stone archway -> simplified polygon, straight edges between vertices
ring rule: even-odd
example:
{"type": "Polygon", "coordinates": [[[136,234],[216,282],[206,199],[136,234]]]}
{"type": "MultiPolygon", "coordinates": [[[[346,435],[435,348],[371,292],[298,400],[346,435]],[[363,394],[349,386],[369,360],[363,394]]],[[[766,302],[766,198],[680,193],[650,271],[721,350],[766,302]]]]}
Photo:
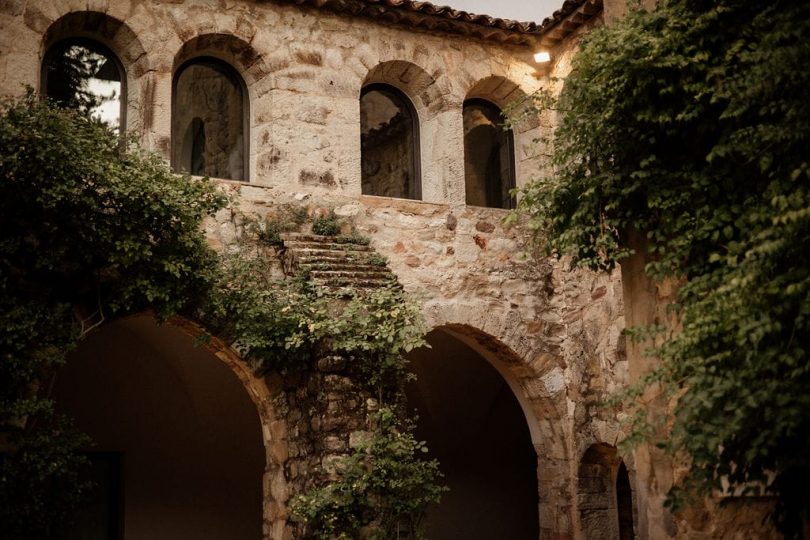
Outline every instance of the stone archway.
{"type": "Polygon", "coordinates": [[[520,315],[512,311],[503,312],[475,302],[429,302],[423,311],[430,327],[441,328],[471,347],[497,369],[512,390],[522,409],[528,424],[537,459],[537,478],[540,538],[570,538],[574,536],[576,486],[573,481],[576,468],[571,437],[563,358],[559,346],[553,339],[529,332],[520,315]]]}
{"type": "Polygon", "coordinates": [[[431,331],[426,338],[431,347],[414,351],[409,357],[411,370],[418,378],[407,386],[408,407],[415,410],[418,417],[416,436],[427,441],[432,456],[438,459],[450,491],[444,495],[441,503],[430,511],[427,518],[427,535],[434,540],[448,540],[458,538],[475,538],[481,540],[507,538],[518,540],[539,538],[537,458],[531,426],[536,423],[529,419],[515,392],[514,381],[508,381],[491,362],[449,328],[444,327],[431,331]]]}
{"type": "Polygon", "coordinates": [[[619,456],[616,447],[603,443],[595,443],[588,448],[581,459],[578,471],[578,503],[583,537],[589,540],[611,539],[630,540],[635,538],[634,521],[633,491],[627,466],[619,456]]]}
{"type": "Polygon", "coordinates": [[[92,437],[94,444],[86,448],[101,488],[94,493],[93,503],[79,520],[80,538],[89,528],[128,537],[249,539],[280,537],[284,524],[276,509],[274,487],[282,486],[280,504],[285,504],[283,467],[275,460],[275,446],[285,442],[268,440],[272,421],[269,390],[224,344],[214,339],[206,346],[196,346],[192,337],[200,330],[190,322],[177,318],[159,327],[151,316],[141,315],[110,322],[83,341],[56,376],[52,394],[59,410],[74,418],[78,428],[92,437]]]}

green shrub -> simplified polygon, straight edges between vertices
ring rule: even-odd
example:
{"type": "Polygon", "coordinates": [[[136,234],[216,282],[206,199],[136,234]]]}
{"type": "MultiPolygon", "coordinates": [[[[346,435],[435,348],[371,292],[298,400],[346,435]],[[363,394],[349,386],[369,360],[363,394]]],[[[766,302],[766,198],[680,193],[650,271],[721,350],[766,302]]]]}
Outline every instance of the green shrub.
{"type": "Polygon", "coordinates": [[[388,258],[376,252],[373,252],[367,257],[366,262],[372,265],[382,267],[386,267],[388,264],[388,258]]]}
{"type": "Polygon", "coordinates": [[[361,233],[355,229],[353,229],[350,235],[341,236],[337,236],[334,241],[337,243],[361,245],[365,246],[370,245],[371,239],[361,233]]]}
{"type": "Polygon", "coordinates": [[[306,536],[320,540],[356,539],[362,529],[364,538],[383,540],[396,538],[409,539],[424,539],[423,519],[428,506],[439,502],[441,495],[448,489],[436,483],[442,478],[437,461],[425,459],[428,450],[424,442],[417,441],[412,434],[414,427],[412,421],[401,421],[392,410],[382,407],[370,420],[372,433],[342,463],[339,480],[321,489],[313,490],[295,498],[291,505],[293,518],[304,523],[306,536]]]}
{"type": "Polygon", "coordinates": [[[0,456],[0,521],[4,538],[47,538],[62,530],[81,496],[82,485],[77,481],[81,458],[74,452],[84,441],[54,409],[52,402],[33,391],[44,377],[49,377],[80,339],[109,319],[151,309],[160,319],[194,304],[210,290],[218,270],[217,258],[207,245],[202,232],[202,220],[224,206],[226,200],[209,181],[174,175],[163,160],[132,145],[123,150],[121,138],[102,124],[78,112],[55,108],[31,94],[19,100],[2,102],[0,120],[0,422],[11,450],[0,456]]]}
{"type": "Polygon", "coordinates": [[[675,308],[680,331],[658,336],[660,367],[646,380],[675,405],[673,416],[659,420],[668,427],[646,426],[650,417],[647,405],[629,400],[640,421],[636,435],[665,434],[655,441],[679,458],[688,458],[688,474],[670,493],[669,503],[679,509],[689,494],[707,495],[724,490],[777,496],[776,523],[790,538],[799,534],[810,514],[810,392],[810,166],[810,99],[810,3],[791,0],[666,0],[654,11],[631,11],[626,18],[589,33],[575,58],[557,106],[561,117],[553,146],[554,177],[539,178],[524,189],[520,205],[547,251],[570,255],[578,265],[609,270],[635,249],[646,251],[650,277],[682,281],[675,308]]]}
{"type": "Polygon", "coordinates": [[[332,210],[325,216],[319,216],[314,219],[312,226],[312,233],[316,235],[329,236],[336,236],[340,231],[340,224],[337,217],[332,210]]]}

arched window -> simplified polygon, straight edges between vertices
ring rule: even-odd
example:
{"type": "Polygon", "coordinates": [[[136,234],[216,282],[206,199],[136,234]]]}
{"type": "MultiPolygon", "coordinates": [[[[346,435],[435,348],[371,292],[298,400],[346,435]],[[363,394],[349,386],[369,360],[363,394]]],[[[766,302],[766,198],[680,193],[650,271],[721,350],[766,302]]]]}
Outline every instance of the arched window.
{"type": "Polygon", "coordinates": [[[495,208],[514,208],[514,198],[509,191],[515,187],[514,158],[512,132],[504,130],[501,111],[497,106],[485,100],[479,99],[471,99],[464,102],[463,109],[466,203],[470,205],[495,208]]]}
{"type": "Polygon", "coordinates": [[[382,84],[371,84],[363,89],[360,100],[362,194],[410,199],[421,199],[418,144],[418,117],[409,99],[400,91],[393,87],[382,84]]]}
{"type": "Polygon", "coordinates": [[[247,151],[247,92],[243,80],[231,66],[217,59],[206,57],[199,57],[186,62],[176,71],[173,86],[172,127],[172,163],[174,171],[234,180],[248,180],[247,151]]]}
{"type": "Polygon", "coordinates": [[[113,129],[123,130],[125,123],[125,73],[119,60],[108,48],[92,40],[81,38],[73,38],[56,42],[46,52],[42,68],[42,83],[43,93],[60,106],[80,110],[106,123],[113,129]]]}

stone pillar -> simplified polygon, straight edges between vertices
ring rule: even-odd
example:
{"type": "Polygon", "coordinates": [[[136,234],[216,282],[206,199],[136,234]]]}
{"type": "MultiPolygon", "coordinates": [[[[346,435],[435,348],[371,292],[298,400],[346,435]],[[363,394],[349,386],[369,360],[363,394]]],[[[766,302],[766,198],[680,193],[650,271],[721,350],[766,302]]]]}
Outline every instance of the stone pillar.
{"type": "MultiPolygon", "coordinates": [[[[297,369],[284,376],[284,390],[280,413],[285,415],[288,428],[288,441],[289,455],[285,465],[290,502],[295,496],[312,489],[322,487],[336,479],[340,461],[351,453],[353,449],[366,433],[367,417],[379,404],[362,384],[347,358],[333,355],[324,357],[314,362],[310,369],[297,369]]],[[[300,533],[294,523],[289,523],[295,538],[300,533]]]]}

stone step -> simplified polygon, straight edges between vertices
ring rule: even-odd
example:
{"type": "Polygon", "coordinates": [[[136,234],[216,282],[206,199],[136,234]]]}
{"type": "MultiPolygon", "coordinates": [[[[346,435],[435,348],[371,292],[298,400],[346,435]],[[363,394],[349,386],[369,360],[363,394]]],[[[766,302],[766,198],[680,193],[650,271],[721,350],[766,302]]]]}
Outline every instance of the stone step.
{"type": "Polygon", "coordinates": [[[311,278],[317,280],[339,278],[354,278],[364,280],[376,279],[385,280],[394,280],[394,275],[389,271],[381,271],[377,270],[367,271],[359,271],[355,270],[349,271],[333,270],[311,270],[310,273],[311,278]]]}
{"type": "Polygon", "coordinates": [[[287,258],[303,263],[314,261],[330,261],[338,263],[375,264],[381,267],[388,266],[378,264],[374,262],[368,262],[375,259],[380,260],[375,254],[376,252],[372,251],[367,253],[357,253],[351,252],[347,253],[335,251],[287,251],[287,258]]]}
{"type": "Polygon", "coordinates": [[[345,251],[368,252],[372,251],[371,247],[367,245],[324,241],[309,241],[287,240],[283,242],[287,249],[298,251],[299,250],[336,250],[345,251]]]}
{"type": "Polygon", "coordinates": [[[352,290],[376,288],[398,284],[396,277],[386,265],[374,264],[369,262],[376,252],[370,246],[359,244],[336,242],[334,237],[329,237],[296,233],[286,233],[281,235],[287,250],[285,268],[287,272],[293,273],[296,268],[309,271],[310,278],[315,284],[335,290],[339,293],[343,289],[346,295],[350,295],[352,290]]]}
{"type": "Polygon", "coordinates": [[[301,257],[293,257],[288,259],[291,260],[298,266],[318,266],[322,265],[324,266],[336,264],[342,264],[351,265],[360,262],[360,261],[346,257],[340,257],[324,256],[320,257],[314,256],[305,256],[301,257]]]}
{"type": "Polygon", "coordinates": [[[387,266],[360,262],[349,262],[343,261],[339,262],[335,261],[318,263],[312,262],[304,262],[298,261],[298,266],[311,271],[326,270],[342,271],[361,272],[374,272],[374,271],[391,273],[387,266]]]}
{"type": "Polygon", "coordinates": [[[316,283],[331,288],[376,288],[394,284],[398,284],[393,277],[382,279],[361,279],[350,277],[336,277],[338,278],[320,279],[316,280],[316,283]]]}
{"type": "Polygon", "coordinates": [[[312,248],[288,249],[288,253],[294,256],[321,256],[344,257],[352,256],[355,257],[359,257],[369,255],[371,251],[348,250],[340,249],[333,249],[316,247],[312,248]]]}
{"type": "Polygon", "coordinates": [[[318,235],[307,233],[288,232],[284,232],[280,234],[281,239],[285,241],[315,241],[317,242],[323,240],[330,241],[336,237],[334,236],[328,236],[318,235]]]}

